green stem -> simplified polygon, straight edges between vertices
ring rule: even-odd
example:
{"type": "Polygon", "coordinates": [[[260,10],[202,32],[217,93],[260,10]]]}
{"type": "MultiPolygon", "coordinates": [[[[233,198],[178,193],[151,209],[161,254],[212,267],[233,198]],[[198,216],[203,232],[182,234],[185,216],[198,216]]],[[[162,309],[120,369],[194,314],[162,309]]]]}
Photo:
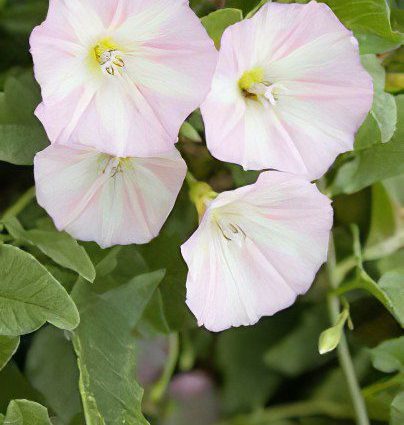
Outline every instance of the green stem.
{"type": "Polygon", "coordinates": [[[357,259],[353,256],[351,256],[347,258],[338,263],[335,268],[334,273],[336,282],[338,282],[338,285],[342,282],[348,273],[349,272],[353,269],[354,269],[357,264],[357,259]]]}
{"type": "Polygon", "coordinates": [[[151,392],[150,397],[151,401],[155,404],[159,403],[163,397],[166,391],[172,376],[173,375],[178,361],[179,351],[179,338],[177,333],[174,333],[169,336],[169,352],[167,361],[162,375],[159,380],[154,386],[151,392]]]}
{"type": "Polygon", "coordinates": [[[194,364],[195,360],[195,355],[191,339],[189,334],[186,330],[182,332],[181,345],[181,353],[179,357],[179,367],[182,372],[185,372],[191,370],[194,364]]]}
{"type": "MultiPolygon", "coordinates": [[[[343,332],[337,349],[338,353],[339,362],[347,383],[355,413],[357,425],[370,425],[366,407],[356,375],[353,363],[346,338],[343,332]]],[[[336,290],[340,282],[337,280],[335,272],[336,268],[336,260],[334,244],[331,238],[329,257],[327,265],[328,274],[330,286],[335,290],[336,290]]],[[[341,307],[339,298],[334,294],[330,294],[328,301],[328,305],[331,322],[332,324],[336,323],[340,314],[341,307]]]]}
{"type": "Polygon", "coordinates": [[[5,220],[11,217],[15,217],[19,215],[30,203],[34,198],[35,196],[35,187],[32,187],[26,191],[14,204],[5,211],[2,217],[2,220],[5,220]]]}
{"type": "Polygon", "coordinates": [[[394,376],[391,378],[378,382],[375,383],[365,388],[364,388],[362,392],[365,398],[370,397],[382,391],[384,391],[393,387],[399,386],[403,383],[404,373],[398,373],[398,374],[394,376]]]}
{"type": "Polygon", "coordinates": [[[241,415],[226,421],[221,422],[216,425],[265,425],[279,421],[290,419],[317,416],[325,416],[336,419],[351,419],[353,415],[352,410],[350,406],[324,400],[312,401],[308,401],[292,403],[268,408],[249,415],[241,415]]]}

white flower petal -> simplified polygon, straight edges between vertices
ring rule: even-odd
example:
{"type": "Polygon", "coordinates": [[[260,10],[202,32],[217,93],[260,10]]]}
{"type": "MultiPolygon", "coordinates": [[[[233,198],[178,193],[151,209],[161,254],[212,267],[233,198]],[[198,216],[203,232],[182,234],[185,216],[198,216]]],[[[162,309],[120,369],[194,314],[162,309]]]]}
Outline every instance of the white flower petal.
{"type": "Polygon", "coordinates": [[[285,173],[267,172],[262,174],[256,184],[221,194],[211,203],[197,231],[182,247],[182,252],[189,269],[187,284],[187,303],[200,324],[213,331],[220,331],[229,327],[254,324],[263,316],[271,315],[291,305],[299,294],[303,294],[309,289],[320,266],[326,260],[329,236],[332,225],[332,210],[329,200],[318,191],[316,187],[300,177],[285,173]]]}
{"type": "Polygon", "coordinates": [[[95,241],[102,247],[135,243],[146,243],[158,235],[173,206],[186,174],[186,165],[177,150],[151,158],[114,158],[82,146],[67,147],[60,145],[52,145],[35,156],[35,176],[38,202],[52,217],[58,229],[66,231],[78,239],[88,241],[95,241]]]}

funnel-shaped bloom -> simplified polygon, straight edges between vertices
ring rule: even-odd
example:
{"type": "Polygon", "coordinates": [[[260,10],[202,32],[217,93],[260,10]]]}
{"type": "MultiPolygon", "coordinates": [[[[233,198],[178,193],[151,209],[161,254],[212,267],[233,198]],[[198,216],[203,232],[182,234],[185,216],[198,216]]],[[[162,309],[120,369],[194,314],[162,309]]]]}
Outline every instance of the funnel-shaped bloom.
{"type": "Polygon", "coordinates": [[[204,99],[208,91],[217,59],[217,53],[203,26],[184,0],[50,0],[48,16],[44,23],[34,29],[30,40],[36,77],[42,89],[43,102],[35,112],[43,124],[51,141],[61,144],[84,143],[114,156],[146,156],[168,151],[177,140],[178,130],[185,119],[204,99]]]}
{"type": "Polygon", "coordinates": [[[85,241],[95,241],[102,247],[135,243],[147,243],[158,234],[173,207],[186,173],[186,164],[176,150],[150,158],[120,158],[101,153],[90,148],[79,146],[70,146],[52,145],[35,156],[34,169],[38,202],[49,214],[53,219],[57,228],[66,231],[76,238],[85,241]]]}
{"type": "Polygon", "coordinates": [[[327,5],[312,1],[307,5],[268,3],[251,19],[236,24],[228,28],[223,35],[218,64],[213,81],[211,91],[201,109],[205,123],[208,147],[214,156],[219,159],[240,164],[246,169],[276,169],[302,175],[314,179],[323,175],[339,154],[352,149],[355,134],[371,108],[373,93],[372,81],[361,65],[357,42],[350,32],[342,25],[327,5]]]}
{"type": "Polygon", "coordinates": [[[263,316],[271,315],[293,304],[297,296],[306,292],[310,287],[319,268],[326,259],[333,214],[329,199],[318,191],[316,186],[297,176],[280,172],[271,171],[261,174],[256,184],[221,194],[209,204],[198,229],[182,247],[182,253],[189,269],[187,281],[187,303],[200,324],[213,331],[220,331],[232,326],[253,325],[263,316]]]}

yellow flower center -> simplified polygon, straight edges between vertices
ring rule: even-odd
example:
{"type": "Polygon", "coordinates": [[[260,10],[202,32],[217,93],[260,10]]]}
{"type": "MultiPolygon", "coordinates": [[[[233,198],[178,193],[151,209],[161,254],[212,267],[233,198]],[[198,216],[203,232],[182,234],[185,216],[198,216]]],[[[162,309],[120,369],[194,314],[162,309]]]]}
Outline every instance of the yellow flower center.
{"type": "Polygon", "coordinates": [[[240,79],[238,83],[241,90],[248,93],[250,89],[255,85],[253,84],[259,84],[264,82],[264,69],[259,67],[257,67],[245,72],[244,73],[240,79]]]}
{"type": "Polygon", "coordinates": [[[122,52],[113,40],[109,38],[105,38],[98,43],[92,50],[92,56],[94,60],[94,63],[97,68],[101,68],[102,72],[110,75],[116,75],[119,69],[122,69],[125,65],[122,52]]]}
{"type": "Polygon", "coordinates": [[[238,85],[243,96],[247,99],[253,100],[258,102],[267,108],[268,107],[276,105],[279,98],[280,93],[285,91],[285,89],[281,84],[277,83],[273,84],[265,79],[264,69],[260,67],[256,67],[244,73],[238,81],[238,85]]]}

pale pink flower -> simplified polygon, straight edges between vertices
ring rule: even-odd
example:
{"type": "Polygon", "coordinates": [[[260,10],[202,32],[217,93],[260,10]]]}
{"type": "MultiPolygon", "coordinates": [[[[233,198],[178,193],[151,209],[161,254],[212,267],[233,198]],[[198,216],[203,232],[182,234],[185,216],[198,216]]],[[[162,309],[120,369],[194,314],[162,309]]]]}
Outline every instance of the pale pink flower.
{"type": "Polygon", "coordinates": [[[121,156],[147,156],[166,151],[176,142],[179,129],[185,119],[206,97],[217,60],[217,53],[212,42],[197,17],[189,7],[187,0],[50,0],[48,16],[44,23],[34,29],[30,39],[36,77],[42,89],[43,102],[35,112],[43,124],[51,141],[61,144],[84,143],[112,155],[121,156]]]}
{"type": "Polygon", "coordinates": [[[333,162],[338,154],[352,149],[355,133],[364,120],[372,105],[373,90],[372,81],[361,65],[357,41],[341,23],[327,5],[313,1],[307,5],[268,3],[251,19],[240,22],[228,28],[223,35],[218,63],[210,93],[201,108],[205,123],[208,147],[214,156],[222,160],[240,164],[246,169],[266,169],[271,168],[303,175],[312,179],[321,177],[333,162]]]}
{"type": "Polygon", "coordinates": [[[114,245],[139,244],[146,243],[157,236],[172,209],[186,174],[186,164],[175,149],[167,153],[148,158],[125,157],[125,158],[114,157],[83,146],[72,146],[52,145],[43,151],[37,154],[34,161],[34,170],[38,203],[50,214],[59,230],[65,230],[77,239],[85,241],[94,241],[104,248],[114,245]]]}
{"type": "Polygon", "coordinates": [[[256,184],[220,194],[209,204],[198,229],[182,247],[182,253],[189,269],[187,281],[187,304],[200,324],[213,331],[220,331],[232,326],[253,325],[263,316],[269,316],[293,304],[297,296],[306,292],[310,287],[319,268],[326,260],[329,237],[333,216],[330,200],[319,192],[316,187],[305,179],[288,173],[269,171],[261,174],[256,184]]]}

